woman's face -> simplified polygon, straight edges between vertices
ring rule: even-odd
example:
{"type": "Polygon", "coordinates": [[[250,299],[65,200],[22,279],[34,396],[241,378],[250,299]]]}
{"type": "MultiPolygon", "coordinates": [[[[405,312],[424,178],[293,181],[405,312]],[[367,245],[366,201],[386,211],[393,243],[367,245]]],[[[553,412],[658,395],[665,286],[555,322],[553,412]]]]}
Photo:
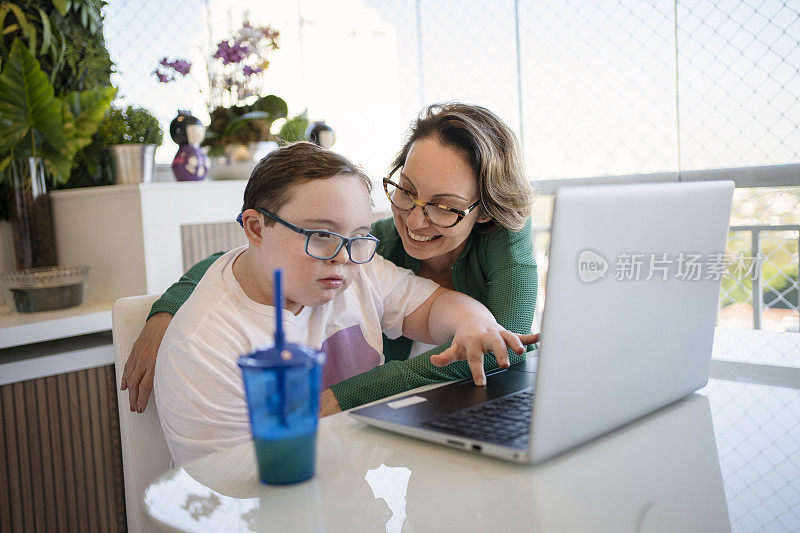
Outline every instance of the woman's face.
{"type": "MultiPolygon", "coordinates": [[[[393,180],[416,195],[424,202],[435,202],[464,211],[478,200],[477,176],[467,161],[466,157],[452,148],[443,145],[434,137],[417,140],[411,147],[403,168],[393,175],[393,180]]],[[[452,228],[441,228],[430,223],[420,208],[416,207],[410,211],[403,211],[392,205],[394,221],[407,254],[422,261],[440,259],[452,265],[460,254],[476,222],[486,222],[486,218],[479,218],[479,209],[475,209],[452,228]]]]}

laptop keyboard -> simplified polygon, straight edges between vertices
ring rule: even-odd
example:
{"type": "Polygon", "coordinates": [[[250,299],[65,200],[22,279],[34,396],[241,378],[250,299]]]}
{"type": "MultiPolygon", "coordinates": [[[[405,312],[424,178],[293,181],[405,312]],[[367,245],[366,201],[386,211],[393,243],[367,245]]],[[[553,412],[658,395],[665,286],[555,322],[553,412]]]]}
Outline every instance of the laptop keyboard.
{"type": "Polygon", "coordinates": [[[423,423],[422,425],[437,430],[472,439],[507,445],[523,445],[527,443],[530,431],[533,389],[525,389],[516,393],[493,400],[435,419],[423,423]]]}

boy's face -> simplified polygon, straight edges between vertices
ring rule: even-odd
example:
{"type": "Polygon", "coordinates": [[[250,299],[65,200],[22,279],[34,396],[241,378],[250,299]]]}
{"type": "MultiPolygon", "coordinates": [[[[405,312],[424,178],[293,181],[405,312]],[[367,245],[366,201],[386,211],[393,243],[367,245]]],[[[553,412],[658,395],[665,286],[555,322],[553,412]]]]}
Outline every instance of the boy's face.
{"type": "MultiPolygon", "coordinates": [[[[280,224],[275,223],[262,229],[262,240],[257,246],[261,281],[269,284],[268,293],[272,294],[272,271],[276,268],[283,268],[284,291],[287,309],[296,313],[303,306],[317,306],[330,301],[349,286],[359,267],[350,260],[345,245],[332,259],[322,260],[309,256],[305,251],[306,236],[295,232],[280,224]]],[[[347,237],[366,236],[370,230],[371,205],[370,196],[360,177],[350,174],[340,174],[330,178],[311,181],[294,186],[290,193],[291,199],[279,209],[276,215],[301,228],[312,230],[328,230],[347,237]]]]}

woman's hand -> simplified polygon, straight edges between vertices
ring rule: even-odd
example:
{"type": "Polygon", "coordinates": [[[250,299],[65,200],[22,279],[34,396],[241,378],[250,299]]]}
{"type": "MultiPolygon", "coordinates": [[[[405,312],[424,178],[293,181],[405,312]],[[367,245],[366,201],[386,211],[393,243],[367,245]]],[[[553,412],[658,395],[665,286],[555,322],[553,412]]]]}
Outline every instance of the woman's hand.
{"type": "Polygon", "coordinates": [[[125,364],[121,381],[121,390],[129,390],[130,411],[141,413],[145,411],[153,386],[155,362],[161,341],[173,317],[170,313],[161,312],[153,315],[146,323],[134,344],[128,359],[125,364]]]}
{"type": "Polygon", "coordinates": [[[539,334],[530,334],[524,335],[511,332],[496,323],[492,325],[485,322],[468,322],[460,325],[457,329],[450,347],[438,354],[431,356],[431,362],[436,366],[442,367],[459,360],[467,360],[476,385],[482,386],[486,384],[486,379],[483,363],[484,355],[490,351],[494,353],[500,368],[508,368],[510,364],[508,353],[508,349],[519,355],[525,353],[525,345],[532,344],[539,341],[539,334]]]}

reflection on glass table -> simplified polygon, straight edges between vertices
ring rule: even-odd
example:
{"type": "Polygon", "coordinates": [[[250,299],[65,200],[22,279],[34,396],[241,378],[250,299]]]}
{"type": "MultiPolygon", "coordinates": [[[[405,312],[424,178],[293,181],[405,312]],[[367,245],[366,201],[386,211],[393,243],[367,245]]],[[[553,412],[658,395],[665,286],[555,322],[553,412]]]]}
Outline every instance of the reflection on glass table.
{"type": "Polygon", "coordinates": [[[270,487],[259,483],[252,444],[243,445],[196,460],[166,473],[147,488],[144,498],[147,513],[160,525],[183,531],[521,531],[567,532],[574,531],[730,531],[729,518],[708,399],[697,394],[584,446],[538,466],[512,464],[396,435],[362,425],[344,413],[321,420],[318,447],[318,472],[312,480],[294,486],[270,487]]]}

